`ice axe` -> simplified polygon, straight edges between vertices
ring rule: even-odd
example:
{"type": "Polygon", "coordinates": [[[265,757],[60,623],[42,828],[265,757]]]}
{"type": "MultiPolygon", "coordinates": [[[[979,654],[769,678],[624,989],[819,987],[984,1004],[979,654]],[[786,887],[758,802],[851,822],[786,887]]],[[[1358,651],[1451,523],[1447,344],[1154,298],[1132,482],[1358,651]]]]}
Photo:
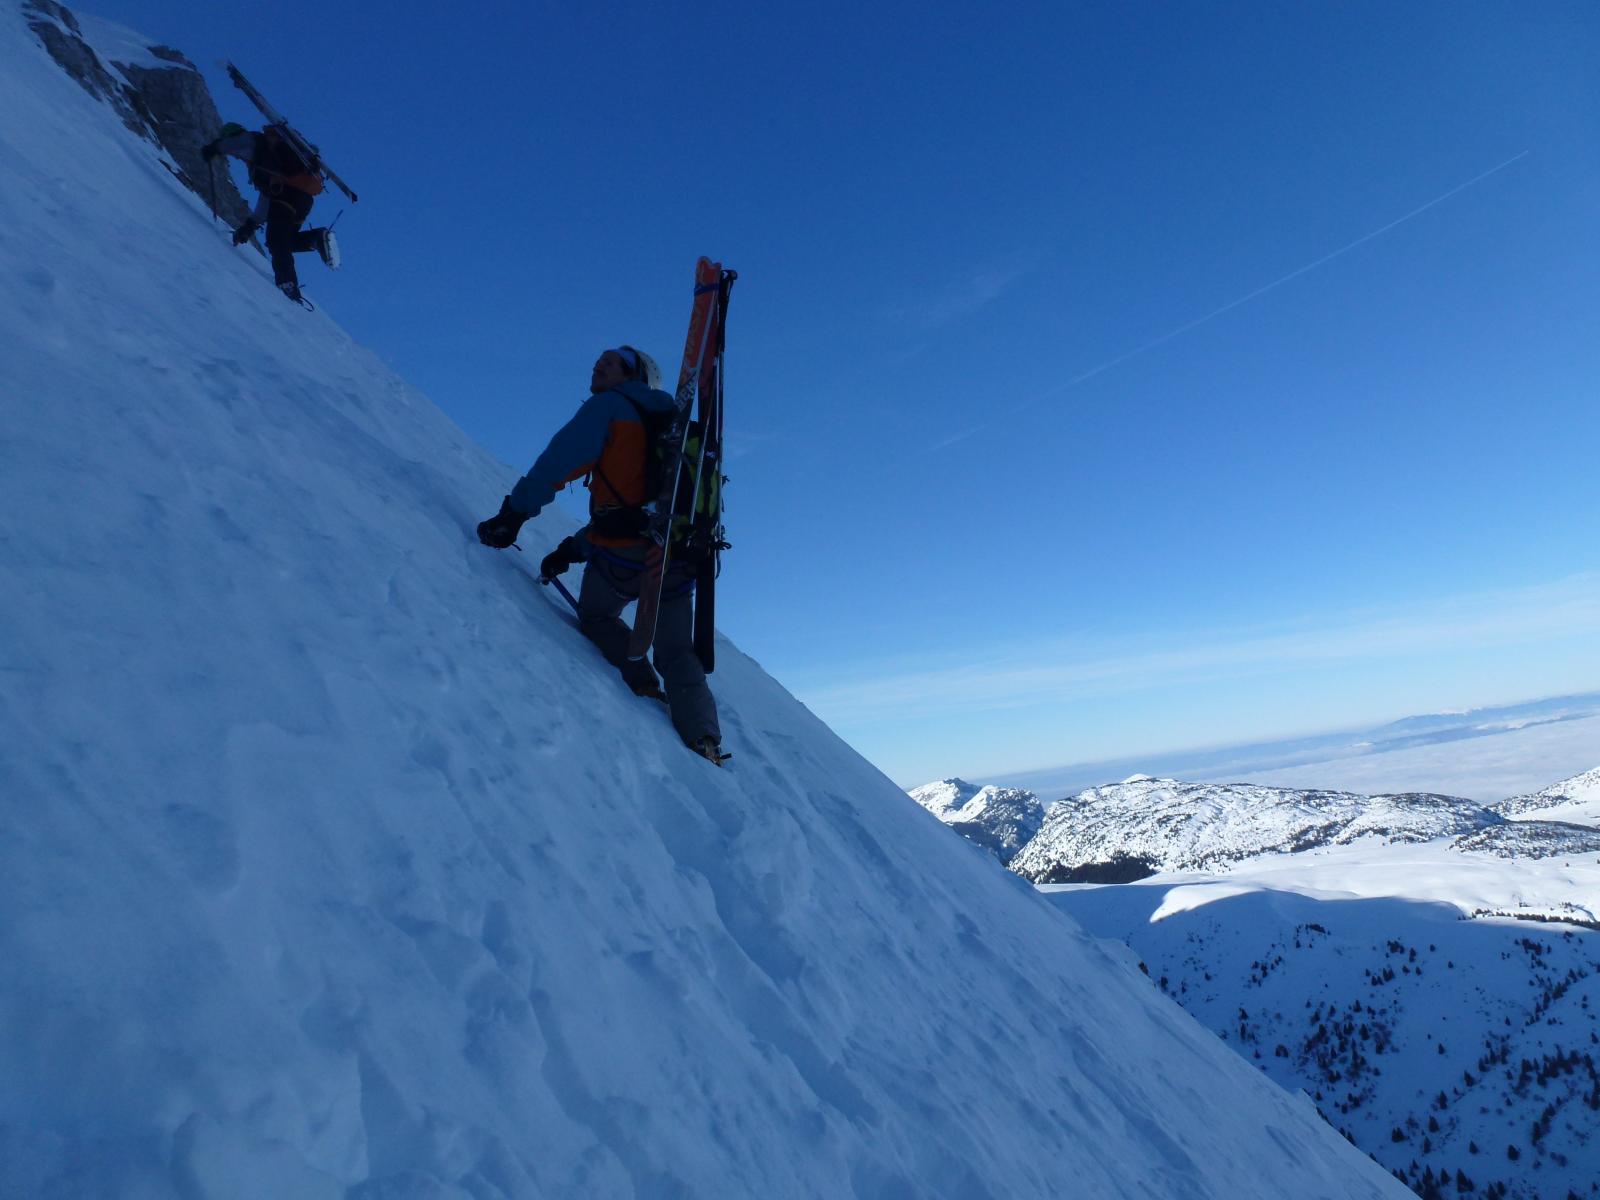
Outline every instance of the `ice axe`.
{"type": "Polygon", "coordinates": [[[578,612],[578,603],[574,596],[559,579],[554,577],[546,578],[542,576],[538,579],[540,584],[546,586],[553,585],[556,589],[566,600],[575,612],[578,612]]]}

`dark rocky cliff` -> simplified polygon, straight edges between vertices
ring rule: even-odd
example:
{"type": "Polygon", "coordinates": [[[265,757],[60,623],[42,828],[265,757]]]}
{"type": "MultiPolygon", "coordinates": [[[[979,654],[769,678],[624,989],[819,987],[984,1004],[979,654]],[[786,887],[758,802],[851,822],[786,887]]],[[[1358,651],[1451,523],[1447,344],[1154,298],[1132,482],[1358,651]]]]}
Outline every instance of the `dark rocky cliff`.
{"type": "MultiPolygon", "coordinates": [[[[213,138],[223,122],[201,73],[180,51],[156,44],[146,48],[152,57],[168,66],[103,61],[86,38],[79,22],[70,10],[53,0],[26,0],[24,7],[31,28],[55,61],[90,94],[112,106],[129,129],[157,145],[167,155],[163,165],[204,201],[211,203],[212,172],[200,155],[200,147],[213,138]]],[[[250,211],[225,169],[218,165],[214,175],[217,212],[230,225],[240,224],[250,211]]]]}

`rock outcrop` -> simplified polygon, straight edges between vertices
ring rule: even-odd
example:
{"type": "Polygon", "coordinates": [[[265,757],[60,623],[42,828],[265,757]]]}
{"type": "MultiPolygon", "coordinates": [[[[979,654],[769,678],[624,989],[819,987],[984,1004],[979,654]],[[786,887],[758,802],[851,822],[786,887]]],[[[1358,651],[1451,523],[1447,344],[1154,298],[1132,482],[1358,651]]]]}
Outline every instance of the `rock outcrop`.
{"type": "Polygon", "coordinates": [[[162,45],[144,46],[145,62],[121,61],[96,50],[92,35],[69,9],[53,0],[26,0],[24,7],[30,27],[57,64],[93,96],[111,106],[129,129],[164,151],[163,165],[209,205],[214,182],[217,214],[230,225],[237,225],[249,215],[249,208],[225,170],[219,167],[213,172],[200,156],[200,148],[214,137],[223,121],[201,73],[182,52],[162,45]]]}

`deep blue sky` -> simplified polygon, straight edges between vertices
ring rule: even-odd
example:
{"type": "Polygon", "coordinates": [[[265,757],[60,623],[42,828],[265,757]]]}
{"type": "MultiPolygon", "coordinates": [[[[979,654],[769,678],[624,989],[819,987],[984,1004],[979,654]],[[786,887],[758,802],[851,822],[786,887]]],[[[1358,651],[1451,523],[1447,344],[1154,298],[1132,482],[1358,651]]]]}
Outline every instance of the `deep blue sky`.
{"type": "Polygon", "coordinates": [[[676,359],[695,256],[707,252],[741,271],[729,327],[730,554],[719,602],[725,630],[901,783],[1262,737],[1600,685],[1596,224],[1600,217],[1600,6],[1570,4],[1072,5],[546,5],[443,9],[434,4],[221,6],[172,0],[99,0],[89,10],[175,44],[206,66],[228,117],[250,114],[211,64],[229,56],[312,137],[364,198],[340,223],[347,264],[336,278],[307,267],[309,291],[500,458],[524,469],[582,397],[595,353],[625,339],[676,359]]]}

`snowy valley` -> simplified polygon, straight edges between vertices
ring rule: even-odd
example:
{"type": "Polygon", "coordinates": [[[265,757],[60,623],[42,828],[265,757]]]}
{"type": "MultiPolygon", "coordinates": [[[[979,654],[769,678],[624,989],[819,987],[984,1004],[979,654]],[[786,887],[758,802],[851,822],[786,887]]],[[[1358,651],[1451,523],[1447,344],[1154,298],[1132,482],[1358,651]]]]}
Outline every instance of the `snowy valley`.
{"type": "MultiPolygon", "coordinates": [[[[1080,793],[1048,807],[1038,835],[1010,859],[1011,869],[1039,880],[1052,901],[1090,930],[1131,946],[1159,987],[1284,1088],[1311,1096],[1326,1119],[1423,1196],[1480,1196],[1559,1200],[1600,1195],[1600,771],[1590,771],[1539,790],[1487,805],[1442,795],[1371,796],[1244,785],[1193,784],[1139,777],[1080,793]]],[[[936,796],[940,784],[911,793],[936,796]]]]}

